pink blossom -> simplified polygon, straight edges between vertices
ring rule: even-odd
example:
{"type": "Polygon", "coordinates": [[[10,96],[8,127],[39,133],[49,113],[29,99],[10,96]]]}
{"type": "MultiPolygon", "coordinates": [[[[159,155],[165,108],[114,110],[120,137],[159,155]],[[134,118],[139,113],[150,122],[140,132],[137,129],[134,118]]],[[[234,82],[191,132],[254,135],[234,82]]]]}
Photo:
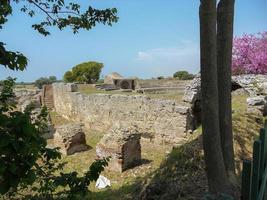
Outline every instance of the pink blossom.
{"type": "Polygon", "coordinates": [[[240,38],[236,37],[234,38],[233,45],[232,69],[233,74],[267,74],[267,32],[262,32],[264,33],[259,33],[256,35],[249,34],[245,34],[241,37],[240,38]]]}

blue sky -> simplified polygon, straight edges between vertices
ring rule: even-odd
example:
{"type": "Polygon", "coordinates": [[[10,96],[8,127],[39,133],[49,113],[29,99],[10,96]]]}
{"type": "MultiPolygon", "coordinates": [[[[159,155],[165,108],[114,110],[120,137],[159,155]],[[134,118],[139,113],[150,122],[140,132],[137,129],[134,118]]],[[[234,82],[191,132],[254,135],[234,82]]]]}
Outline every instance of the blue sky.
{"type": "MultiPolygon", "coordinates": [[[[118,10],[119,22],[111,27],[100,25],[89,31],[80,31],[79,34],[73,35],[71,30],[67,29],[63,31],[59,31],[55,28],[51,29],[52,36],[44,37],[37,33],[31,28],[31,24],[39,20],[37,19],[32,19],[15,9],[13,14],[0,32],[0,40],[7,44],[6,48],[24,53],[29,58],[29,64],[26,71],[21,72],[16,72],[0,67],[0,79],[4,79],[8,76],[18,77],[18,81],[33,81],[40,77],[54,75],[61,79],[65,71],[82,62],[89,61],[98,61],[104,63],[104,68],[102,72],[102,76],[115,71],[125,76],[136,76],[142,78],[148,78],[160,76],[171,76],[175,71],[182,70],[187,70],[196,74],[199,70],[199,23],[198,12],[199,0],[98,0],[79,0],[83,8],[89,5],[100,8],[116,7],[118,10]]],[[[236,0],[235,19],[234,34],[239,36],[245,33],[255,33],[263,31],[267,31],[267,0],[236,0]]]]}

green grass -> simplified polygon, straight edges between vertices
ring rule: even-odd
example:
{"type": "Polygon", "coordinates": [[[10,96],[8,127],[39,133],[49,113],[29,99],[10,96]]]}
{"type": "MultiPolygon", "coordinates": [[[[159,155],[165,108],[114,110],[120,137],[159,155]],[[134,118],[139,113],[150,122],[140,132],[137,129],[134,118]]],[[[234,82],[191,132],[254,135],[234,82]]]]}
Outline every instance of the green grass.
{"type": "Polygon", "coordinates": [[[134,92],[123,92],[119,90],[106,91],[102,90],[97,90],[93,85],[89,85],[85,84],[84,85],[80,84],[79,86],[78,84],[78,89],[81,93],[89,95],[96,94],[114,94],[133,95],[144,95],[149,97],[152,99],[160,99],[169,100],[173,100],[177,102],[182,102],[182,100],[184,92],[182,91],[173,91],[157,93],[154,94],[154,93],[143,94],[134,92]]]}
{"type": "MultiPolygon", "coordinates": [[[[91,199],[100,200],[119,200],[132,199],[133,195],[140,192],[140,181],[145,179],[148,174],[151,174],[160,167],[162,161],[166,157],[166,153],[170,152],[172,147],[168,145],[159,145],[151,143],[146,139],[141,140],[142,150],[142,154],[143,164],[136,167],[132,169],[127,170],[122,173],[110,171],[109,169],[105,169],[105,170],[102,174],[106,177],[111,180],[111,187],[106,189],[100,190],[95,188],[95,183],[92,183],[89,188],[92,192],[91,199]]],[[[94,130],[89,130],[85,129],[87,145],[89,145],[89,151],[80,152],[69,156],[63,156],[61,162],[68,162],[64,169],[64,172],[76,171],[80,174],[84,173],[89,167],[96,157],[95,148],[97,144],[105,133],[106,132],[102,132],[94,130]]],[[[61,117],[54,112],[51,112],[51,118],[54,125],[60,125],[65,123],[69,123],[69,121],[61,117]]],[[[53,145],[53,140],[48,140],[49,145],[53,145]]]]}
{"type": "MultiPolygon", "coordinates": [[[[122,173],[113,172],[106,169],[102,174],[111,180],[111,187],[101,190],[96,189],[93,182],[89,188],[92,192],[89,199],[100,200],[130,200],[136,198],[146,186],[155,187],[159,187],[158,195],[153,196],[154,200],[159,198],[188,200],[191,199],[200,199],[207,190],[207,182],[205,174],[204,155],[202,147],[202,138],[201,136],[202,128],[200,125],[194,134],[188,136],[184,145],[173,148],[168,145],[157,145],[142,139],[142,157],[144,160],[144,164],[128,170],[122,173]]],[[[262,126],[262,121],[262,117],[246,113],[246,96],[233,96],[232,104],[233,110],[233,125],[234,139],[235,157],[237,170],[237,174],[241,175],[242,159],[251,158],[253,141],[258,135],[258,131],[262,126]]],[[[64,170],[65,172],[75,170],[82,174],[86,171],[95,158],[95,147],[105,132],[101,132],[94,130],[86,130],[86,136],[87,144],[91,147],[89,151],[82,152],[69,156],[64,156],[62,160],[68,162],[64,170]]],[[[59,117],[57,114],[52,112],[51,117],[55,125],[65,123],[68,121],[59,117]]],[[[156,94],[154,98],[164,98],[171,99],[176,97],[171,95],[165,97],[161,94],[156,94]]],[[[92,90],[87,93],[92,94],[96,91],[92,90]]]]}

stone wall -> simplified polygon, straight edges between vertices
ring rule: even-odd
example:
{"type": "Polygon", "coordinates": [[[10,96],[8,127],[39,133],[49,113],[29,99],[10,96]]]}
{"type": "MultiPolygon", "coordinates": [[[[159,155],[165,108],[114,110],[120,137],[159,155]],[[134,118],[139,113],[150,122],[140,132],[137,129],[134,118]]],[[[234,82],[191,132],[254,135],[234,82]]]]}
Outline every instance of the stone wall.
{"type": "Polygon", "coordinates": [[[143,137],[154,138],[156,142],[163,142],[178,143],[182,137],[184,137],[187,131],[192,129],[191,122],[193,121],[188,107],[180,105],[170,100],[166,100],[150,99],[149,97],[141,95],[99,94],[86,95],[79,93],[74,85],[59,83],[54,83],[53,86],[54,105],[56,111],[64,117],[68,119],[84,123],[86,127],[101,130],[107,130],[112,127],[116,126],[120,127],[121,125],[125,126],[136,125],[141,133],[143,137]]]}
{"type": "MultiPolygon", "coordinates": [[[[256,101],[258,101],[258,96],[262,96],[260,98],[266,98],[267,94],[267,75],[263,75],[245,74],[247,75],[232,76],[232,95],[243,95],[245,94],[250,97],[248,98],[252,98],[256,97],[256,99],[251,99],[251,102],[256,101]]],[[[191,111],[193,114],[195,123],[199,123],[200,122],[201,112],[200,104],[201,100],[201,83],[200,74],[198,74],[186,87],[183,99],[183,101],[190,104],[191,106],[191,111]]],[[[264,116],[267,111],[265,111],[267,105],[263,103],[265,101],[261,100],[262,104],[260,108],[263,112],[264,116]]],[[[252,106],[250,103],[248,106],[252,106]]],[[[252,110],[254,109],[249,109],[252,110]]]]}
{"type": "MultiPolygon", "coordinates": [[[[263,95],[267,95],[267,75],[260,75],[246,74],[248,75],[232,76],[232,91],[242,88],[246,93],[247,95],[252,96],[263,95]]],[[[201,94],[200,81],[201,83],[200,75],[198,75],[186,86],[183,100],[188,103],[193,104],[201,98],[201,94]]]]}
{"type": "Polygon", "coordinates": [[[54,107],[53,102],[54,104],[53,99],[53,88],[51,84],[46,84],[48,85],[43,85],[42,92],[42,105],[47,107],[48,109],[52,109],[54,107]]]}

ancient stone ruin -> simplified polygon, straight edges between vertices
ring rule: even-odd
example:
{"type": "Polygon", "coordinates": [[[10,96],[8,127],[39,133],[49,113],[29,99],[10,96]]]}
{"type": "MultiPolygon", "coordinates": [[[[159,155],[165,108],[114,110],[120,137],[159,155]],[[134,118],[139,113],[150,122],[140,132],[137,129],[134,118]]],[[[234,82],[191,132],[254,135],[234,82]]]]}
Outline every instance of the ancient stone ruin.
{"type": "Polygon", "coordinates": [[[23,111],[24,111],[26,107],[30,104],[33,104],[36,108],[40,108],[41,106],[41,91],[39,90],[19,89],[15,89],[14,92],[16,97],[15,100],[17,102],[17,106],[18,110],[23,111]]]}
{"type": "Polygon", "coordinates": [[[156,142],[157,143],[179,143],[185,136],[188,131],[193,130],[192,123],[192,116],[189,107],[178,103],[172,100],[151,99],[147,96],[141,95],[104,94],[94,94],[88,95],[77,92],[70,92],[69,87],[70,86],[62,83],[54,83],[53,86],[55,111],[62,116],[73,121],[84,123],[87,128],[105,131],[109,130],[115,123],[120,123],[126,126],[137,125],[138,129],[142,133],[142,137],[147,137],[156,142]]]}
{"type": "MultiPolygon", "coordinates": [[[[34,123],[35,121],[40,113],[41,113],[42,107],[42,100],[41,95],[42,97],[42,92],[41,90],[19,89],[15,89],[14,92],[16,97],[15,100],[17,103],[17,109],[23,112],[24,112],[27,106],[30,106],[31,110],[31,118],[34,123]]],[[[46,138],[44,139],[49,139],[53,138],[54,130],[54,128],[52,124],[50,116],[48,114],[46,121],[46,126],[42,127],[43,128],[42,133],[42,137],[46,138]]]]}
{"type": "Polygon", "coordinates": [[[105,76],[104,80],[104,84],[102,84],[96,85],[96,88],[102,90],[107,90],[105,91],[112,90],[118,90],[127,91],[131,91],[135,89],[136,80],[132,78],[125,78],[119,74],[115,72],[114,72],[110,74],[106,76],[105,76]]]}
{"type": "Polygon", "coordinates": [[[122,77],[119,73],[115,72],[113,72],[113,73],[106,75],[104,79],[104,83],[107,84],[114,84],[114,80],[117,79],[123,79],[123,75],[122,77]]]}
{"type": "MultiPolygon", "coordinates": [[[[247,99],[248,107],[248,111],[254,111],[262,113],[260,114],[266,115],[266,111],[267,103],[264,99],[266,99],[267,93],[267,75],[259,75],[247,74],[249,75],[232,76],[232,95],[238,94],[239,95],[247,95],[250,97],[247,99]]],[[[195,123],[199,122],[201,117],[200,118],[201,113],[200,102],[201,101],[200,74],[194,78],[186,88],[183,100],[191,105],[191,111],[194,117],[195,123]]]]}
{"type": "Polygon", "coordinates": [[[110,157],[111,159],[109,163],[109,168],[114,171],[122,172],[140,163],[141,159],[141,151],[140,138],[141,136],[136,127],[133,126],[128,128],[114,128],[109,131],[101,140],[96,147],[96,154],[99,159],[103,158],[110,157]]]}
{"type": "Polygon", "coordinates": [[[74,154],[74,153],[87,150],[88,149],[88,145],[87,147],[86,142],[85,135],[82,129],[82,125],[79,123],[72,123],[64,125],[63,125],[56,128],[56,131],[54,135],[54,142],[55,146],[60,147],[60,150],[63,154],[68,155],[74,154]]]}
{"type": "Polygon", "coordinates": [[[260,114],[263,114],[265,117],[267,114],[267,96],[264,96],[263,95],[259,96],[251,97],[247,98],[248,109],[248,113],[249,112],[260,114]]]}

